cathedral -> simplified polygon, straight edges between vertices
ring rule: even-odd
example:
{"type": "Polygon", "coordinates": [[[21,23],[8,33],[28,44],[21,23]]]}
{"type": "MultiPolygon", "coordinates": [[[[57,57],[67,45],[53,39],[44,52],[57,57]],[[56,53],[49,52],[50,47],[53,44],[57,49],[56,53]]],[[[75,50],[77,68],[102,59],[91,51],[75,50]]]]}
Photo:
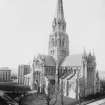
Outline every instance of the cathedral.
{"type": "Polygon", "coordinates": [[[32,82],[32,89],[35,90],[39,85],[39,90],[41,91],[45,90],[44,89],[49,83],[52,91],[52,92],[56,91],[56,87],[57,88],[61,89],[59,88],[63,87],[63,95],[68,97],[75,98],[75,99],[79,97],[77,96],[85,97],[89,95],[95,94],[100,91],[99,80],[98,73],[96,70],[96,59],[95,55],[90,52],[88,55],[85,50],[84,50],[82,54],[77,54],[71,55],[69,52],[69,37],[67,33],[66,32],[66,23],[64,15],[63,5],[63,1],[61,0],[57,0],[57,5],[56,14],[53,20],[52,25],[52,31],[49,37],[48,55],[42,55],[40,54],[36,57],[34,57],[32,67],[32,76],[31,74],[32,82]]]}

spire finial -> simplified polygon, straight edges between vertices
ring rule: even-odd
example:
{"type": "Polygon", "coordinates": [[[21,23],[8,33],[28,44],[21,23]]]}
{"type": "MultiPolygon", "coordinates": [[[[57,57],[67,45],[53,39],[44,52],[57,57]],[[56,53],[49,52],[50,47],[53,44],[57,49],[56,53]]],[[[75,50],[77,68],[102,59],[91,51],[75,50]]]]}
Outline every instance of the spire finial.
{"type": "Polygon", "coordinates": [[[95,56],[95,53],[93,48],[93,56],[95,56]]]}
{"type": "Polygon", "coordinates": [[[57,7],[57,11],[56,18],[61,19],[65,18],[64,17],[63,5],[63,1],[62,0],[58,0],[57,7]]]}
{"type": "Polygon", "coordinates": [[[91,50],[89,52],[89,56],[91,56],[92,55],[91,50]]]}
{"type": "Polygon", "coordinates": [[[87,57],[85,56],[87,56],[85,46],[83,49],[83,56],[87,57]]]}
{"type": "Polygon", "coordinates": [[[57,0],[57,5],[56,14],[54,18],[53,25],[52,23],[53,31],[59,31],[57,30],[61,31],[64,31],[65,33],[66,29],[66,23],[64,17],[63,5],[63,1],[61,0],[57,0]]]}

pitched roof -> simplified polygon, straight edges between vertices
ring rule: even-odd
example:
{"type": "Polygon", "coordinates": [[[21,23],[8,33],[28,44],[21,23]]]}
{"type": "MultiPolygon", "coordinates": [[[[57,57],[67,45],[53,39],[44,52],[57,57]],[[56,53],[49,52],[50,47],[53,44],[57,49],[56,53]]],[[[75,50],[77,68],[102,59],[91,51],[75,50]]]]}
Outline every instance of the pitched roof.
{"type": "Polygon", "coordinates": [[[71,55],[66,57],[62,63],[61,66],[81,66],[82,56],[82,54],[74,54],[76,55],[71,55]]]}
{"type": "Polygon", "coordinates": [[[56,63],[53,57],[48,55],[40,55],[37,57],[44,61],[44,64],[47,66],[56,66],[56,63]]]}
{"type": "Polygon", "coordinates": [[[51,56],[45,56],[45,65],[50,66],[56,66],[56,63],[53,57],[51,56]]]}

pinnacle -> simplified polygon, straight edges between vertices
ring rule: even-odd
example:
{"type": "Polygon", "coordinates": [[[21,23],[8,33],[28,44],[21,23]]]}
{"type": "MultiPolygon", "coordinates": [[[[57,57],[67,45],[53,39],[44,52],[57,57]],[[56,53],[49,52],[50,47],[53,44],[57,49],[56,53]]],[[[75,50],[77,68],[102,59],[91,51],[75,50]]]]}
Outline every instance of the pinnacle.
{"type": "Polygon", "coordinates": [[[63,5],[63,1],[62,0],[58,0],[57,7],[57,11],[56,18],[61,19],[65,18],[64,17],[63,5]]]}

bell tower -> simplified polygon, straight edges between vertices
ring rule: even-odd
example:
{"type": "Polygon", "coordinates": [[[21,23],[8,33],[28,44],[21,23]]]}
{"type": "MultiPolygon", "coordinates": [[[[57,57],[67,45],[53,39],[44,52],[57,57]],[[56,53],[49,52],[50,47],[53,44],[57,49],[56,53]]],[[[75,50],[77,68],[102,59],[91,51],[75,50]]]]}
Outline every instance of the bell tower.
{"type": "Polygon", "coordinates": [[[66,24],[64,16],[63,5],[63,4],[62,0],[58,0],[56,12],[56,14],[53,21],[52,26],[52,33],[49,38],[49,47],[48,52],[49,50],[49,55],[53,56],[57,64],[57,65],[61,65],[60,64],[65,57],[69,55],[69,40],[68,36],[66,32],[66,24]]]}

